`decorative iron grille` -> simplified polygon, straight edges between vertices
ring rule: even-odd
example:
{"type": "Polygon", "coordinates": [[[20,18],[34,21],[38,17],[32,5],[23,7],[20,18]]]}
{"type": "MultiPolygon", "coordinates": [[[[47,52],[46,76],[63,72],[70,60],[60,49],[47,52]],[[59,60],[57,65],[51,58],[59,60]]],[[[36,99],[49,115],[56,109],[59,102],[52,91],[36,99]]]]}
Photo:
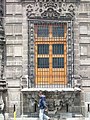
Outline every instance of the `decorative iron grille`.
{"type": "Polygon", "coordinates": [[[72,83],[74,71],[74,53],[73,28],[73,21],[69,20],[63,21],[54,21],[40,20],[36,21],[35,19],[33,20],[29,20],[28,23],[29,30],[28,47],[28,54],[29,52],[28,60],[29,70],[28,68],[29,82],[29,87],[69,87],[67,86],[72,87],[73,83],[72,83]],[[55,32],[56,30],[56,34],[55,32]]]}

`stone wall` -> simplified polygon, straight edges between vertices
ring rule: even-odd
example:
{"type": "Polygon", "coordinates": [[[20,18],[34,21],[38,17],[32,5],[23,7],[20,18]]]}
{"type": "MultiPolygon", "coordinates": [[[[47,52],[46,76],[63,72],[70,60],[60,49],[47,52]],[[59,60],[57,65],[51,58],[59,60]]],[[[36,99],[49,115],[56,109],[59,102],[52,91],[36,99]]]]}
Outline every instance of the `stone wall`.
{"type": "MultiPolygon", "coordinates": [[[[55,117],[61,114],[62,113],[66,113],[66,114],[70,113],[77,114],[81,114],[80,99],[80,92],[74,91],[71,92],[67,91],[68,92],[64,91],[60,92],[61,91],[44,91],[44,95],[46,96],[46,101],[48,108],[48,114],[55,117]]],[[[32,92],[28,91],[30,92],[23,92],[23,114],[29,116],[38,116],[39,109],[38,107],[39,99],[38,92],[36,91],[32,92]]]]}
{"type": "Polygon", "coordinates": [[[90,45],[90,39],[89,41],[90,37],[90,19],[89,21],[90,17],[90,6],[89,8],[90,4],[90,1],[88,0],[86,3],[85,1],[80,3],[80,5],[78,9],[78,17],[77,17],[79,28],[78,27],[79,37],[78,35],[79,41],[78,40],[79,44],[80,58],[79,56],[80,60],[80,73],[82,80],[82,86],[83,85],[86,85],[84,84],[83,84],[84,82],[84,80],[88,80],[88,83],[90,79],[90,75],[89,73],[90,69],[89,65],[90,67],[90,57],[89,53],[90,45]]]}
{"type": "MultiPolygon", "coordinates": [[[[28,75],[28,23],[26,14],[26,10],[28,3],[29,2],[22,2],[25,0],[6,0],[6,11],[5,24],[6,44],[6,77],[8,85],[8,101],[7,105],[8,107],[7,112],[11,113],[12,116],[13,114],[13,105],[16,104],[16,107],[18,115],[20,115],[20,109],[21,101],[20,96],[21,96],[20,92],[21,88],[21,84],[22,78],[28,75]]],[[[85,94],[85,90],[86,92],[90,92],[90,88],[89,90],[90,84],[90,52],[89,54],[90,46],[90,0],[81,0],[80,3],[77,4],[80,6],[76,7],[74,23],[74,67],[74,80],[79,83],[81,84],[82,81],[82,89],[83,89],[81,97],[82,112],[84,115],[85,106],[85,102],[89,102],[88,98],[90,97],[90,95],[88,95],[89,97],[87,98],[87,94],[85,94]],[[89,89],[87,90],[86,91],[86,86],[89,89]]],[[[28,1],[31,2],[33,1],[28,1]]],[[[86,110],[87,112],[87,107],[86,110]]]]}
{"type": "Polygon", "coordinates": [[[88,110],[87,104],[88,104],[90,100],[87,98],[90,98],[90,93],[89,95],[90,89],[90,57],[89,53],[90,49],[89,51],[90,47],[90,0],[81,0],[81,2],[78,9],[78,14],[77,18],[78,24],[78,29],[79,37],[78,35],[79,42],[78,40],[79,46],[79,51],[80,55],[79,56],[80,66],[80,70],[79,72],[80,78],[82,82],[82,95],[81,99],[82,107],[82,113],[86,115],[84,116],[87,116],[88,110]],[[87,112],[84,112],[85,111],[87,112]]]}
{"type": "Polygon", "coordinates": [[[13,115],[13,108],[15,103],[16,107],[17,115],[20,115],[20,84],[22,83],[20,83],[23,73],[23,30],[22,32],[23,25],[22,27],[23,21],[22,6],[19,0],[6,0],[6,9],[5,26],[6,42],[6,55],[7,59],[5,60],[7,60],[6,65],[6,77],[8,85],[8,89],[7,108],[8,106],[7,112],[9,112],[12,117],[13,115]]]}

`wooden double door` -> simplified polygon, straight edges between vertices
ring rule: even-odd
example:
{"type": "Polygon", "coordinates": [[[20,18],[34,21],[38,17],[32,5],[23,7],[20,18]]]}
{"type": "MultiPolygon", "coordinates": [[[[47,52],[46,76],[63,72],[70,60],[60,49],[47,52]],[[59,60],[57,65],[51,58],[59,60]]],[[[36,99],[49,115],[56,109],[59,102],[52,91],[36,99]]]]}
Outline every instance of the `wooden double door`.
{"type": "Polygon", "coordinates": [[[36,85],[47,85],[47,84],[51,85],[66,84],[67,82],[66,78],[67,74],[67,43],[66,41],[67,27],[66,23],[60,23],[58,24],[37,24],[34,26],[35,36],[35,79],[36,85]]]}

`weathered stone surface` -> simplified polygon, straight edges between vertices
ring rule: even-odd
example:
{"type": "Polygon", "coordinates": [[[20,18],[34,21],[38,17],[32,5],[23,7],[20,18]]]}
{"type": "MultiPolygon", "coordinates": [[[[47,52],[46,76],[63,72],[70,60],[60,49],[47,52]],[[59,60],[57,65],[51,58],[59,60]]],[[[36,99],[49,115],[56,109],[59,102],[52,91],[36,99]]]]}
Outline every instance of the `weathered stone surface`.
{"type": "Polygon", "coordinates": [[[86,80],[84,80],[86,79],[82,80],[82,86],[86,86],[89,87],[90,85],[90,78],[86,80]]]}
{"type": "Polygon", "coordinates": [[[80,34],[87,34],[88,33],[87,30],[87,26],[80,26],[80,34]]]}
{"type": "Polygon", "coordinates": [[[82,36],[84,37],[80,37],[80,43],[85,44],[90,44],[90,37],[88,36],[82,36]]]}
{"type": "Polygon", "coordinates": [[[90,44],[88,44],[87,51],[87,56],[90,57],[90,44]]]}
{"type": "Polygon", "coordinates": [[[80,48],[80,55],[87,55],[87,51],[88,53],[87,49],[87,45],[81,45],[80,48]]]}
{"type": "Polygon", "coordinates": [[[83,65],[90,65],[90,58],[84,58],[80,60],[80,64],[83,65]]]}
{"type": "Polygon", "coordinates": [[[9,111],[9,113],[12,117],[13,115],[13,111],[14,105],[15,103],[17,116],[20,116],[20,103],[21,105],[20,100],[20,89],[18,87],[17,89],[11,88],[12,89],[8,89],[8,96],[9,100],[7,104],[9,103],[8,107],[9,111]]]}
{"type": "MultiPolygon", "coordinates": [[[[19,89],[17,92],[17,87],[21,88],[20,87],[21,81],[22,76],[28,75],[28,31],[28,23],[26,14],[27,12],[26,10],[28,5],[31,3],[31,6],[33,4],[31,0],[6,0],[6,14],[5,23],[6,43],[6,53],[7,57],[6,70],[5,74],[8,84],[10,88],[14,87],[12,91],[11,88],[8,93],[8,99],[10,104],[9,109],[9,113],[11,112],[12,114],[13,110],[13,103],[16,102],[17,104],[17,111],[19,114],[20,116],[20,101],[21,101],[20,97],[20,93],[19,89]],[[19,96],[18,98],[15,96],[19,96]],[[27,2],[22,2],[25,1],[27,2]]],[[[72,41],[74,38],[74,51],[73,50],[73,46],[70,50],[72,50],[72,54],[74,54],[74,67],[73,65],[74,71],[74,80],[78,81],[78,80],[82,82],[81,84],[82,84],[83,91],[85,90],[85,86],[88,87],[88,91],[90,92],[89,86],[90,82],[89,83],[90,79],[90,46],[90,0],[81,0],[79,4],[78,2],[77,5],[79,7],[72,7],[70,8],[75,8],[76,11],[75,12],[74,23],[72,27],[73,29],[74,36],[69,36],[72,37],[72,41]],[[79,76],[80,77],[75,77],[75,76],[79,76]]],[[[32,101],[29,101],[24,95],[24,102],[25,106],[24,112],[31,112],[35,111],[35,110],[32,105],[32,101]],[[30,105],[30,108],[27,109],[28,105],[30,105]]],[[[81,102],[83,102],[82,108],[82,112],[85,116],[85,110],[88,108],[85,108],[85,102],[89,102],[90,95],[83,93],[84,94],[82,98],[81,96],[81,102]]],[[[79,101],[79,97],[77,101],[76,99],[75,102],[75,106],[76,104],[78,105],[71,108],[70,106],[69,110],[71,112],[80,112],[80,108],[78,104],[80,104],[79,101]]],[[[56,95],[55,97],[53,93],[52,94],[50,98],[52,102],[54,98],[56,104],[59,104],[61,98],[60,95],[57,102],[56,95]],[[52,96],[53,94],[53,98],[52,96]]],[[[37,10],[34,5],[35,14],[40,14],[39,8],[38,10],[37,10]]],[[[50,109],[54,109],[54,102],[50,103],[50,109]]],[[[75,0],[67,0],[68,3],[73,4],[69,2],[71,2],[75,3],[77,1],[75,0]]],[[[65,16],[65,13],[69,10],[67,10],[64,5],[64,7],[66,11],[62,12],[65,16]]],[[[24,84],[28,84],[27,83],[25,78],[24,84]]],[[[51,13],[48,15],[54,15],[56,14],[51,13]]],[[[62,111],[66,110],[65,109],[65,105],[63,110],[62,108],[62,111]]],[[[33,11],[32,10],[31,7],[29,10],[33,11]]],[[[24,85],[25,88],[28,85],[24,85]]],[[[56,8],[56,9],[58,10],[57,6],[56,8]]],[[[36,94],[33,95],[36,96],[36,94]]]]}

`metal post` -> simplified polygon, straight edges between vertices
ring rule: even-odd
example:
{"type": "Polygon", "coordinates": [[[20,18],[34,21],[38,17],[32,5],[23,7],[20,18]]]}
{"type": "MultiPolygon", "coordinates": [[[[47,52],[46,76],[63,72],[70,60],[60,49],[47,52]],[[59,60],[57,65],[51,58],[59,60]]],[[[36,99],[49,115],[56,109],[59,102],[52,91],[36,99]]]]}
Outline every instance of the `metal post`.
{"type": "Polygon", "coordinates": [[[14,120],[16,120],[16,114],[15,103],[14,106],[14,120]]]}

